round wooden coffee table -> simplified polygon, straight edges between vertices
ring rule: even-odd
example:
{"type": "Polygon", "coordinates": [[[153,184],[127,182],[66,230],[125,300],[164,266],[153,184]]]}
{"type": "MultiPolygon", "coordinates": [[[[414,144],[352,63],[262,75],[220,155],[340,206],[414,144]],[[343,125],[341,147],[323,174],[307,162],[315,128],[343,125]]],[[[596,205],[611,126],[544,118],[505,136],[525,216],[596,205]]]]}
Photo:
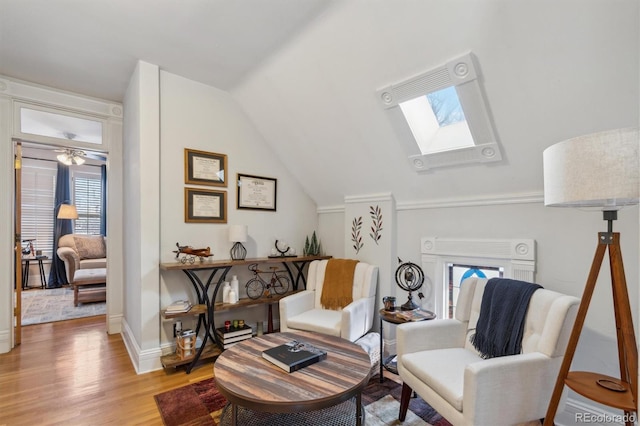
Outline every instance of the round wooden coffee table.
{"type": "MultiPolygon", "coordinates": [[[[345,414],[344,404],[351,404],[345,424],[363,424],[361,397],[362,390],[367,383],[371,372],[371,364],[368,354],[359,346],[345,339],[311,332],[286,332],[263,335],[243,341],[223,352],[216,360],[214,366],[214,374],[217,386],[221,394],[226,397],[230,404],[222,415],[221,423],[240,424],[251,424],[250,418],[260,417],[262,413],[315,413],[319,416],[334,415],[323,411],[336,409],[336,416],[345,414]],[[309,343],[328,352],[326,359],[291,373],[286,372],[262,357],[263,350],[290,342],[292,340],[309,343]]],[[[287,414],[278,418],[278,424],[297,423],[296,419],[287,420],[287,414]]]]}

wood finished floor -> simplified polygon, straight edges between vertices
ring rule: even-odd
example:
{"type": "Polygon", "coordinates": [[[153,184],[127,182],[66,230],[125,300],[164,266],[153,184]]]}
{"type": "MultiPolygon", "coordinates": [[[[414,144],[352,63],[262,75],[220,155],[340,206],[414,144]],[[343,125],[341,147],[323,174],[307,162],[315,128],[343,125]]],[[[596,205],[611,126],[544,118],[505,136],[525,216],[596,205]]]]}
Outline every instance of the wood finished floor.
{"type": "Polygon", "coordinates": [[[104,315],[74,320],[27,326],[23,327],[22,344],[7,354],[0,354],[0,425],[14,426],[21,425],[163,425],[153,397],[159,393],[213,376],[213,363],[209,362],[198,366],[188,375],[182,369],[157,371],[140,375],[136,374],[120,335],[107,335],[104,315]]]}

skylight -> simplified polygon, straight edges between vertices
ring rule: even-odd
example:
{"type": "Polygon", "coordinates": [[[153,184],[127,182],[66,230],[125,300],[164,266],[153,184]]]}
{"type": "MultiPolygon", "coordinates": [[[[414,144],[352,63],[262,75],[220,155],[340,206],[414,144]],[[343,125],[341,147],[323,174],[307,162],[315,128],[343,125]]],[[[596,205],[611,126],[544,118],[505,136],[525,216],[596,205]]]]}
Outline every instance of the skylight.
{"type": "Polygon", "coordinates": [[[467,54],[430,71],[378,90],[377,93],[408,155],[412,167],[419,172],[439,167],[479,162],[491,162],[501,160],[501,155],[485,105],[472,55],[467,54]]]}
{"type": "Polygon", "coordinates": [[[474,141],[465,118],[455,87],[448,87],[398,104],[401,109],[422,154],[435,153],[460,148],[474,146],[474,141]]]}

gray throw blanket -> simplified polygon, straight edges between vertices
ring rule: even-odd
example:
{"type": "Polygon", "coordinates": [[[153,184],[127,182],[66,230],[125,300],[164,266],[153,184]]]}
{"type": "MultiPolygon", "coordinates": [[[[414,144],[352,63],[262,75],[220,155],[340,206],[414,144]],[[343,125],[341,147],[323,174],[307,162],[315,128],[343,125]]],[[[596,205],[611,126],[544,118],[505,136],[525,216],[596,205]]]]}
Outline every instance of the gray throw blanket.
{"type": "Polygon", "coordinates": [[[537,289],[542,288],[540,285],[516,280],[500,278],[492,278],[487,282],[482,299],[480,313],[475,332],[470,338],[471,342],[484,359],[489,358],[518,354],[521,349],[525,318],[531,296],[537,289]]]}

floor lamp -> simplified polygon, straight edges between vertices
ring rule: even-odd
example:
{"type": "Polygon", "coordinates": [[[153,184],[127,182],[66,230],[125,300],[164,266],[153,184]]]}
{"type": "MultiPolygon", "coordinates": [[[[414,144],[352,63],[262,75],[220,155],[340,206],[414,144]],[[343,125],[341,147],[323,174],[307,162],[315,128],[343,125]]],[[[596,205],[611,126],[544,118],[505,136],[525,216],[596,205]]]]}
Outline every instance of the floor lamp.
{"type": "Polygon", "coordinates": [[[607,232],[599,232],[596,251],[564,357],[544,421],[545,426],[552,426],[565,385],[586,398],[624,411],[626,425],[633,425],[633,413],[637,413],[638,369],[638,355],[620,245],[620,234],[613,231],[613,221],[617,219],[617,210],[623,206],[638,204],[639,194],[639,129],[620,129],[570,139],[551,146],[544,151],[544,197],[546,206],[598,208],[607,222],[607,232]],[[616,378],[592,372],[569,371],[606,250],[609,254],[620,376],[616,378]]]}

